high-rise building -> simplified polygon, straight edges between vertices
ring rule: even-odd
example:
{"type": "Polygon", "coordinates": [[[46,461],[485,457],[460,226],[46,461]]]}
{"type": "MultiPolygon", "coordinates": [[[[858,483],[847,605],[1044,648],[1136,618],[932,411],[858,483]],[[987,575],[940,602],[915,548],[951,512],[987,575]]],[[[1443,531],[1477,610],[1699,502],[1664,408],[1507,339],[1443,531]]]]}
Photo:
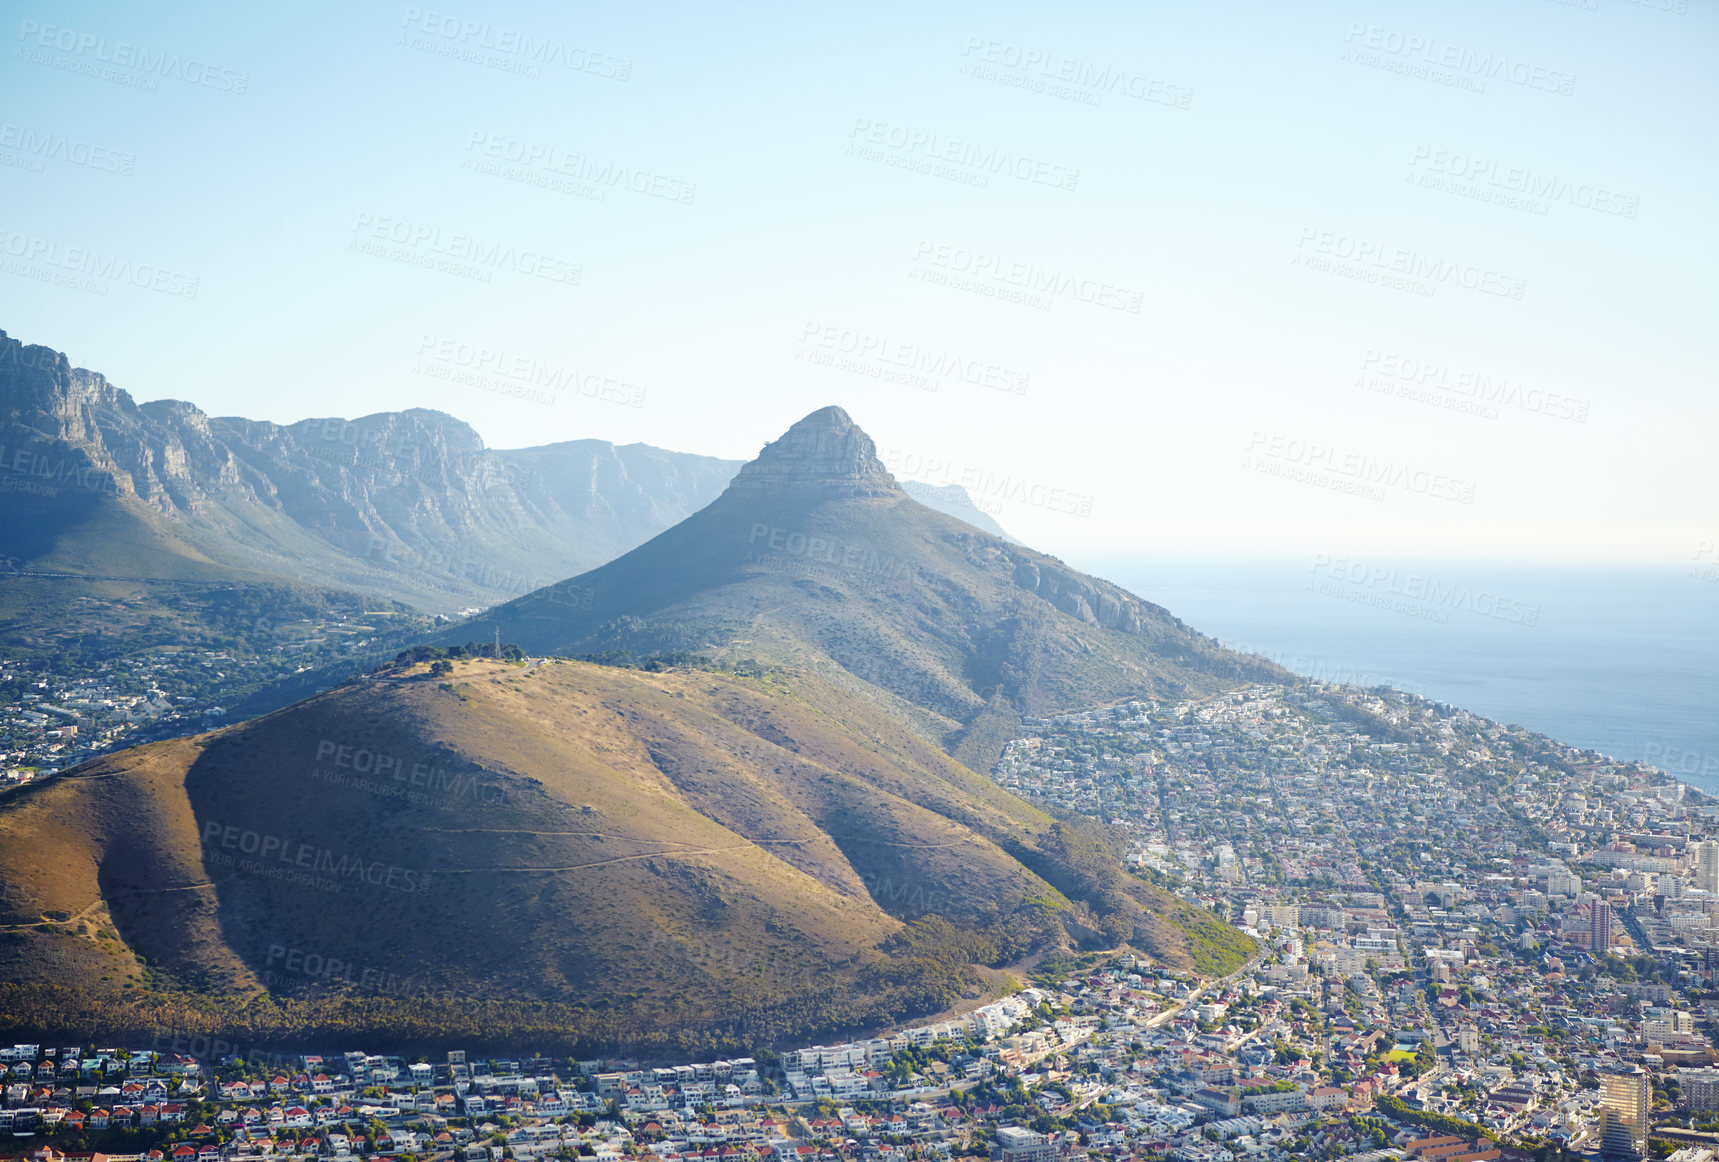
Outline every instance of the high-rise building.
{"type": "Polygon", "coordinates": [[[1609,948],[1612,942],[1612,911],[1609,903],[1603,900],[1595,900],[1591,906],[1590,913],[1589,950],[1596,952],[1601,952],[1609,948]]]}
{"type": "Polygon", "coordinates": [[[1602,1156],[1607,1159],[1641,1159],[1645,1154],[1652,1098],[1650,1079],[1641,1067],[1601,1075],[1604,1118],[1602,1156]]]}
{"type": "Polygon", "coordinates": [[[1698,1112],[1711,1112],[1719,1109],[1719,1069],[1711,1067],[1695,1068],[1684,1067],[1678,1071],[1682,1095],[1690,1110],[1698,1112]]]}
{"type": "Polygon", "coordinates": [[[1719,841],[1703,840],[1696,846],[1696,863],[1694,886],[1699,889],[1708,893],[1719,894],[1719,841]]]}

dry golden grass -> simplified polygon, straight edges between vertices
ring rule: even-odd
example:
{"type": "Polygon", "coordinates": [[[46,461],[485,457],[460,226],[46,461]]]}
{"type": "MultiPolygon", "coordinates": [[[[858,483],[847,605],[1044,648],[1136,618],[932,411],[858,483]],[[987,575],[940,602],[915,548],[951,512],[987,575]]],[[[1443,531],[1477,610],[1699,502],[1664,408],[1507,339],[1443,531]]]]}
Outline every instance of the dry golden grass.
{"type": "MultiPolygon", "coordinates": [[[[1056,895],[992,838],[1034,832],[1046,821],[857,699],[813,682],[791,691],[705,671],[640,672],[564,661],[523,668],[473,660],[439,683],[420,669],[405,678],[361,681],[242,726],[111,755],[0,808],[0,866],[6,867],[5,925],[36,925],[51,911],[75,916],[107,904],[119,940],[100,943],[143,955],[182,986],[227,993],[314,990],[349,978],[488,995],[530,995],[559,1000],[728,988],[756,960],[838,975],[869,961],[904,916],[933,910],[979,918],[1004,914],[1024,897],[1056,895]],[[243,864],[248,849],[278,873],[298,870],[280,857],[304,852],[321,887],[276,878],[243,864]],[[286,949],[340,963],[334,974],[284,971],[286,949]],[[394,888],[330,872],[344,861],[394,874],[394,888]],[[396,763],[378,775],[374,755],[396,763]]],[[[17,979],[117,980],[101,944],[35,933],[6,947],[17,979]]]]}

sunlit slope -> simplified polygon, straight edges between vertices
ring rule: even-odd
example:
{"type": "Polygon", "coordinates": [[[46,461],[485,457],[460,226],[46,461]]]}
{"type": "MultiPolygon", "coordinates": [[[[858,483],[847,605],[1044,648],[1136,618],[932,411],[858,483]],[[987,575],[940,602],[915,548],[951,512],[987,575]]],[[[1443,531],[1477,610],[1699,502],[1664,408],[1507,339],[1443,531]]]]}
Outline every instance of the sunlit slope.
{"type": "MultiPolygon", "coordinates": [[[[444,677],[413,666],[353,683],[248,724],[117,754],[0,805],[4,973],[8,981],[75,987],[78,1002],[111,1015],[142,994],[203,997],[199,1004],[252,1004],[263,990],[321,1019],[335,1005],[410,999],[413,1020],[457,1020],[472,1000],[536,1001],[553,1006],[546,1023],[585,1030],[598,1019],[659,1035],[687,1017],[807,1030],[859,1025],[951,1003],[979,981],[969,963],[1000,963],[1037,947],[1128,941],[1171,964],[1193,965],[1199,941],[1165,916],[1178,904],[1121,875],[1113,855],[993,785],[854,692],[810,677],[746,677],[691,668],[646,672],[551,659],[527,666],[465,661],[444,677]]],[[[388,1031],[402,1014],[389,1009],[366,1018],[388,1031]]]]}

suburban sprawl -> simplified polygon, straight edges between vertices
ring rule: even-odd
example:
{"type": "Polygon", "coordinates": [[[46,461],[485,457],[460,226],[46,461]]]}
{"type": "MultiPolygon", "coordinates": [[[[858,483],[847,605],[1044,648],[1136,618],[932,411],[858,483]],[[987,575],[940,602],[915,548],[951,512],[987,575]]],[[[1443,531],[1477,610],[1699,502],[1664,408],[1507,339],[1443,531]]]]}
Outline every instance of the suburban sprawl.
{"type": "MultiPolygon", "coordinates": [[[[757,1051],[751,1058],[682,1064],[555,1058],[480,1060],[454,1048],[416,1057],[337,1051],[291,1055],[164,1033],[150,1046],[1,1048],[0,1145],[22,1157],[101,1162],[239,1162],[260,1157],[477,1161],[567,1158],[793,1162],[974,1156],[1012,1162],[1330,1158],[1488,1160],[1658,1156],[1693,1162],[1719,1157],[1719,1074],[1711,971],[1719,944],[1719,804],[1646,765],[1621,763],[1404,693],[1310,682],[1269,685],[1177,704],[1138,701],[1028,722],[991,772],[1001,786],[1045,808],[1099,819],[1118,838],[1128,867],[1255,939],[1252,957],[1179,971],[1123,953],[1057,953],[1020,968],[1029,986],[943,1020],[844,1044],[757,1051]]],[[[70,689],[53,691],[52,705],[83,711],[70,689]]]]}

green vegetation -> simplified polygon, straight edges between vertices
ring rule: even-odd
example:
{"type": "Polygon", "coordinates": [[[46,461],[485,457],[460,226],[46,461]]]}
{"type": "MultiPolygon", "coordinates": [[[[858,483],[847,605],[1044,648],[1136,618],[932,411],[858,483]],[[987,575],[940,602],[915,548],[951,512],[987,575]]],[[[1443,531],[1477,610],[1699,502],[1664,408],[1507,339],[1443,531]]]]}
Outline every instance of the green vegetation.
{"type": "Polygon", "coordinates": [[[1482,1138],[1497,1142],[1497,1135],[1491,1131],[1468,1121],[1448,1115],[1415,1109],[1394,1095],[1382,1094],[1375,1097],[1375,1106],[1399,1121],[1421,1126],[1434,1132],[1454,1134],[1471,1139],[1482,1138]]]}
{"type": "Polygon", "coordinates": [[[1168,920],[1187,934],[1195,970],[1203,976],[1222,977],[1239,969],[1259,951],[1259,945],[1255,940],[1209,911],[1178,900],[1180,906],[1169,914],[1168,920]]]}

